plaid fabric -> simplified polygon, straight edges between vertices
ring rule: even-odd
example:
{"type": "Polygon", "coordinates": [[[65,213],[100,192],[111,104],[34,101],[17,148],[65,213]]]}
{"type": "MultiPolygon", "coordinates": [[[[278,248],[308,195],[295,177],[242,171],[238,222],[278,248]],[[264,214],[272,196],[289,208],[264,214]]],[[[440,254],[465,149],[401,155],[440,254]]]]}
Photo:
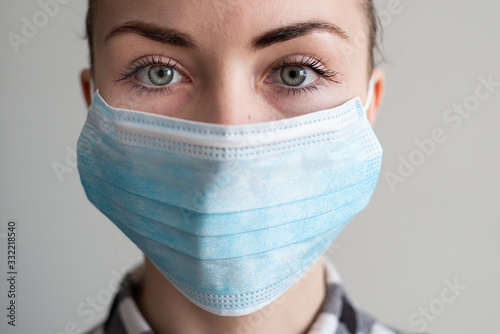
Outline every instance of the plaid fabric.
{"type": "MultiPolygon", "coordinates": [[[[327,278],[327,285],[326,296],[321,310],[317,315],[308,333],[309,334],[403,334],[403,333],[390,328],[378,322],[368,315],[356,309],[347,296],[341,284],[341,280],[332,264],[325,257],[324,262],[326,268],[327,278]]],[[[123,280],[119,291],[115,297],[107,321],[86,334],[154,334],[140,312],[132,295],[132,287],[138,279],[136,275],[129,273],[123,280]]]]}

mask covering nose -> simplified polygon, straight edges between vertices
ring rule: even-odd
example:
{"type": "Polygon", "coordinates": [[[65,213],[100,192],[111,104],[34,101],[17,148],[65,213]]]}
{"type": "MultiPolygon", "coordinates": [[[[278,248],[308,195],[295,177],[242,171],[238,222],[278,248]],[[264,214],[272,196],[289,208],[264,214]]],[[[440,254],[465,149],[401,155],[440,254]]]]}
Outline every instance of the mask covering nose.
{"type": "Polygon", "coordinates": [[[172,284],[192,302],[208,312],[223,316],[242,316],[256,311],[271,303],[298,281],[319,259],[349,220],[368,205],[379,175],[382,155],[382,149],[366,117],[373,92],[373,82],[371,81],[368,97],[364,108],[359,98],[355,98],[338,107],[278,121],[240,125],[221,125],[197,122],[111,107],[96,93],[78,143],[78,168],[83,186],[90,201],[138,246],[172,284]]]}

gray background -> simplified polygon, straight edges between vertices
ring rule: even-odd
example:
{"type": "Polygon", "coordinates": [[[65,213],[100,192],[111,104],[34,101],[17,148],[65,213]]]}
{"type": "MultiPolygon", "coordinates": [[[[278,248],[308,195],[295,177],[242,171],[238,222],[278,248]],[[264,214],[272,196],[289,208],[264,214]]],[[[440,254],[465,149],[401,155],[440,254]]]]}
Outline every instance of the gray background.
{"type": "MultiPolygon", "coordinates": [[[[383,170],[371,205],[348,225],[329,252],[340,272],[351,297],[361,307],[385,322],[410,331],[422,329],[432,333],[498,333],[498,314],[500,310],[500,269],[498,258],[500,251],[499,155],[500,87],[459,125],[447,122],[443,118],[454,104],[471,103],[481,76],[500,82],[499,3],[491,1],[423,0],[401,0],[395,8],[386,1],[376,1],[383,16],[385,34],[383,51],[386,61],[383,65],[388,79],[387,94],[375,129],[385,150],[383,170]],[[415,141],[429,139],[435,129],[441,129],[447,139],[421,161],[415,141]],[[397,173],[401,158],[417,160],[418,166],[392,189],[386,179],[387,172],[397,173]],[[463,288],[455,294],[450,290],[443,299],[441,291],[456,280],[463,288]],[[428,320],[419,313],[429,308],[428,320]]],[[[24,16],[30,20],[41,8],[37,1],[3,1],[0,5],[1,94],[0,133],[1,170],[0,177],[0,310],[0,333],[73,333],[72,327],[86,329],[106,316],[109,296],[114,292],[114,278],[141,260],[141,255],[133,245],[86,200],[71,153],[87,114],[78,81],[79,70],[87,64],[87,49],[82,35],[86,1],[68,1],[16,54],[7,37],[10,32],[20,34],[24,16]],[[16,219],[18,226],[18,326],[14,329],[6,325],[6,242],[4,233],[9,219],[16,219]],[[58,178],[53,166],[65,166],[65,173],[58,178]],[[95,312],[88,305],[95,298],[95,312]]]]}

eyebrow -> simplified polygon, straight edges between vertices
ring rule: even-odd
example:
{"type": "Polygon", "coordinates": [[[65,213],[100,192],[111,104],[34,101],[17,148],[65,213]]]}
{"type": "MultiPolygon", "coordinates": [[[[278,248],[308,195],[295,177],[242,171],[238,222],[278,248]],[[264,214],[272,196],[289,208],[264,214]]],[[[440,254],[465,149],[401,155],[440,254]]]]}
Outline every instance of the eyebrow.
{"type": "MultiPolygon", "coordinates": [[[[287,41],[296,38],[310,34],[314,32],[323,31],[331,33],[348,41],[350,38],[346,31],[334,24],[325,22],[310,21],[308,22],[301,22],[273,29],[255,38],[252,43],[252,49],[257,50],[262,49],[274,44],[287,41]]],[[[185,48],[196,48],[196,44],[190,36],[178,30],[159,26],[143,22],[135,21],[131,21],[113,28],[108,34],[105,39],[105,44],[110,39],[115,36],[123,33],[132,32],[157,42],[185,48]]]]}
{"type": "Polygon", "coordinates": [[[261,35],[254,40],[252,48],[255,49],[261,49],[269,46],[273,44],[286,41],[303,36],[319,31],[325,31],[338,36],[347,41],[350,39],[350,38],[346,31],[334,24],[330,23],[312,21],[314,22],[303,22],[282,27],[274,29],[261,35]]]}
{"type": "Polygon", "coordinates": [[[177,30],[137,21],[131,21],[113,28],[105,39],[105,43],[111,38],[122,33],[133,32],[149,39],[155,41],[165,44],[168,44],[185,48],[194,48],[196,45],[192,39],[188,35],[177,30]]]}

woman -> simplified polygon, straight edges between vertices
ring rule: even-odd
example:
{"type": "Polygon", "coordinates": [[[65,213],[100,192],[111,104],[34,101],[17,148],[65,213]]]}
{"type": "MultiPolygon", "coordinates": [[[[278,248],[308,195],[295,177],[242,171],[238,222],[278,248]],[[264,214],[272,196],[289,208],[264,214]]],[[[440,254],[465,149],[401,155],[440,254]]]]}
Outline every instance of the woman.
{"type": "Polygon", "coordinates": [[[355,309],[344,294],[334,269],[322,255],[347,221],[368,204],[380,169],[381,149],[371,129],[383,96],[384,74],[372,62],[378,25],[371,0],[180,1],[156,0],[141,2],[126,0],[90,1],[87,23],[92,68],[82,71],[81,82],[90,111],[78,145],[78,166],[83,185],[91,202],[117,225],[146,255],[145,265],[127,276],[114,302],[107,322],[91,333],[397,333],[355,309]]]}

